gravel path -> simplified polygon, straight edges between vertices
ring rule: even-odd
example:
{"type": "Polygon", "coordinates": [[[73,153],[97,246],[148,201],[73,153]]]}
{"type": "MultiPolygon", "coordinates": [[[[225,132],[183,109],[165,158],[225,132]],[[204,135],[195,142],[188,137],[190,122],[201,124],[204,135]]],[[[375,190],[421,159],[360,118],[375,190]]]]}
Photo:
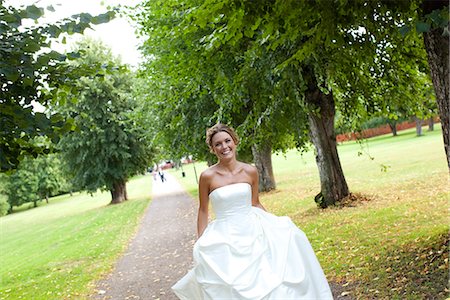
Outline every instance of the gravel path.
{"type": "Polygon", "coordinates": [[[167,181],[163,183],[159,180],[153,181],[153,197],[151,203],[146,212],[136,236],[132,241],[123,257],[119,259],[112,274],[97,284],[97,295],[93,295],[93,299],[178,299],[169,288],[192,267],[192,247],[196,237],[196,203],[183,189],[173,176],[166,174],[167,181]]]}
{"type": "MultiPolygon", "coordinates": [[[[122,300],[126,299],[173,300],[178,299],[169,288],[180,279],[192,266],[192,247],[196,238],[196,213],[197,203],[184,190],[171,174],[166,174],[167,181],[163,183],[159,180],[153,181],[153,198],[142,220],[139,230],[129,246],[123,257],[118,260],[113,272],[106,278],[98,283],[96,288],[97,294],[93,295],[91,299],[107,299],[122,300]]],[[[340,294],[346,289],[337,284],[330,283],[335,299],[351,299],[348,295],[340,294]]]]}

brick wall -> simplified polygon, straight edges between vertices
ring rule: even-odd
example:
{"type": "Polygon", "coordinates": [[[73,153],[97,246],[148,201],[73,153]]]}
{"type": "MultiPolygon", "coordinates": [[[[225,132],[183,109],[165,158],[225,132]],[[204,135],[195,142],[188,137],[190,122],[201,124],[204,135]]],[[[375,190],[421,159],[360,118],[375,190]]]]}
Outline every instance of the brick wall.
{"type": "MultiPolygon", "coordinates": [[[[391,128],[387,124],[376,128],[372,128],[364,130],[360,133],[352,133],[340,134],[336,136],[337,143],[346,141],[355,140],[358,138],[368,138],[376,136],[385,134],[392,133],[391,128]]],[[[414,121],[404,121],[404,122],[397,124],[397,132],[403,130],[411,128],[415,128],[416,125],[414,121]]],[[[427,120],[424,120],[423,125],[428,125],[427,120]]],[[[435,123],[439,122],[439,118],[435,118],[435,123]]]]}

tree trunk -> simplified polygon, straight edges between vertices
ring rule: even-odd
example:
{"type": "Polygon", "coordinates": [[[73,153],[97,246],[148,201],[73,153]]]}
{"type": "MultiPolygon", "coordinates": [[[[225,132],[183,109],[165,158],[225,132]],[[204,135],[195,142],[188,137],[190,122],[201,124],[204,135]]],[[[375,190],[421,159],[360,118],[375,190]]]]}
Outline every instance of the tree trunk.
{"type": "Polygon", "coordinates": [[[126,184],[125,180],[121,179],[123,180],[118,180],[113,183],[113,187],[111,191],[111,193],[112,199],[110,204],[117,204],[122,202],[126,200],[126,184]]]}
{"type": "Polygon", "coordinates": [[[266,192],[275,189],[276,185],[273,173],[271,154],[272,156],[272,148],[270,143],[265,143],[258,145],[252,145],[252,151],[255,165],[258,170],[259,176],[259,192],[266,192]]]}
{"type": "Polygon", "coordinates": [[[420,118],[416,117],[414,117],[416,128],[416,135],[418,136],[422,136],[422,120],[420,118]]]}
{"type": "Polygon", "coordinates": [[[338,154],[334,127],[335,105],[332,92],[325,94],[316,86],[310,87],[306,95],[306,101],[315,108],[320,108],[320,113],[311,112],[308,117],[309,121],[311,139],[316,149],[316,160],[319,171],[321,186],[321,192],[315,198],[316,203],[323,209],[334,204],[350,194],[341,166],[338,154]]]}
{"type": "Polygon", "coordinates": [[[395,121],[391,122],[388,122],[388,124],[391,129],[393,136],[397,136],[397,128],[396,126],[397,122],[395,121]]]}
{"type": "MultiPolygon", "coordinates": [[[[449,36],[443,34],[443,28],[436,28],[424,33],[424,41],[425,47],[428,57],[428,62],[430,67],[433,84],[435,91],[437,104],[441,121],[443,138],[444,142],[444,147],[447,158],[448,167],[450,172],[450,151],[449,142],[450,138],[449,125],[449,116],[450,112],[449,105],[450,100],[449,95],[449,36]]],[[[448,6],[448,0],[442,0],[438,1],[434,0],[423,1],[423,14],[425,15],[430,13],[436,9],[442,9],[446,6],[448,6]]],[[[449,24],[446,29],[450,29],[449,24]]]]}
{"type": "Polygon", "coordinates": [[[434,131],[434,118],[432,117],[430,117],[428,121],[428,131],[434,131]]]}
{"type": "Polygon", "coordinates": [[[48,204],[49,202],[49,197],[47,193],[45,196],[46,203],[48,204]]]}
{"type": "Polygon", "coordinates": [[[126,182],[125,184],[124,199],[126,202],[128,200],[128,196],[126,186],[126,182]]]}

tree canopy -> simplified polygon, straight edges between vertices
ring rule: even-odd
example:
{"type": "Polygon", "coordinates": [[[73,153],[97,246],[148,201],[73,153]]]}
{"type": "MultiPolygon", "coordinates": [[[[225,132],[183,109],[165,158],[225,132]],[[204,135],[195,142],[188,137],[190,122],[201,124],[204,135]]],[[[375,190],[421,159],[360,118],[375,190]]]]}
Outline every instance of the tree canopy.
{"type": "Polygon", "coordinates": [[[147,139],[146,128],[137,123],[133,113],[137,106],[136,100],[133,96],[133,74],[112,55],[110,50],[100,43],[87,39],[78,44],[78,49],[82,54],[80,58],[69,63],[68,69],[83,69],[88,70],[95,66],[99,66],[100,70],[95,70],[90,74],[73,81],[76,101],[66,101],[64,106],[61,106],[61,112],[66,116],[74,120],[75,130],[65,135],[59,143],[59,147],[72,174],[75,186],[91,192],[101,189],[112,191],[112,203],[118,203],[127,199],[125,182],[132,176],[145,171],[151,160],[151,142],[147,139]],[[109,70],[107,73],[102,72],[103,68],[109,70]]]}
{"type": "MultiPolygon", "coordinates": [[[[2,46],[0,48],[0,103],[2,107],[0,114],[1,125],[0,134],[0,158],[1,170],[4,171],[16,168],[24,156],[30,154],[36,157],[40,153],[48,153],[50,149],[36,145],[33,141],[34,136],[46,135],[56,141],[62,133],[66,132],[71,128],[71,124],[65,124],[61,115],[54,113],[48,113],[40,112],[34,109],[36,103],[48,108],[52,102],[53,96],[49,87],[64,85],[66,75],[57,72],[58,65],[65,60],[75,58],[80,55],[74,52],[65,54],[58,53],[50,48],[51,42],[60,39],[61,42],[65,42],[65,34],[82,33],[93,24],[106,23],[114,17],[114,10],[94,17],[86,13],[78,14],[55,23],[40,25],[38,21],[44,14],[45,10],[35,5],[19,8],[5,5],[4,1],[0,0],[0,13],[2,17],[0,23],[0,38],[2,46]],[[22,23],[27,18],[35,21],[34,25],[26,26],[22,23]]],[[[54,12],[54,7],[50,6],[46,9],[54,12]]],[[[81,68],[77,73],[82,73],[81,68]]]]}
{"type": "Polygon", "coordinates": [[[148,65],[152,71],[150,80],[158,82],[158,92],[153,101],[166,103],[162,107],[164,127],[175,129],[176,132],[160,131],[173,142],[175,136],[184,139],[182,145],[192,143],[192,135],[176,135],[187,128],[203,132],[208,122],[218,120],[237,124],[238,132],[251,143],[272,142],[282,149],[293,144],[279,142],[295,140],[295,145],[301,148],[308,145],[307,130],[316,148],[325,202],[333,203],[348,194],[335,145],[328,149],[323,148],[335,139],[334,128],[335,110],[339,111],[343,121],[350,124],[359,124],[367,115],[392,114],[392,107],[401,107],[416,115],[425,99],[420,92],[427,77],[422,74],[427,71],[426,56],[423,42],[417,34],[406,34],[405,29],[415,24],[420,1],[387,2],[381,1],[332,1],[291,1],[238,2],[233,1],[148,1],[143,4],[137,17],[141,24],[143,33],[149,38],[142,49],[148,58],[148,65]],[[186,108],[190,113],[180,113],[179,108],[186,108]]]}

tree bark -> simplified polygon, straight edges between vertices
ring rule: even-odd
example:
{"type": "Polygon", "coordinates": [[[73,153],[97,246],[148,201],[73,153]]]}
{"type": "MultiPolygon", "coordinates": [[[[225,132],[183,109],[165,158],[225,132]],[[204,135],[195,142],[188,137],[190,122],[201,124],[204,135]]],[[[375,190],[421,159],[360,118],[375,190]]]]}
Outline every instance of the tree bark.
{"type": "Polygon", "coordinates": [[[110,203],[111,204],[116,204],[121,203],[126,200],[127,200],[126,184],[125,180],[121,179],[122,180],[118,180],[113,183],[113,188],[111,189],[111,193],[112,199],[110,203]]]}
{"type": "Polygon", "coordinates": [[[128,196],[126,186],[126,182],[125,184],[124,199],[126,202],[128,200],[128,196]]]}
{"type": "Polygon", "coordinates": [[[391,122],[388,122],[388,124],[391,129],[393,136],[397,136],[397,128],[396,126],[397,122],[395,121],[391,122]]]}
{"type": "Polygon", "coordinates": [[[434,118],[432,117],[430,117],[428,121],[428,131],[434,131],[434,118]]]}
{"type": "Polygon", "coordinates": [[[252,151],[255,165],[258,170],[259,176],[259,192],[265,192],[276,189],[276,184],[275,179],[273,174],[272,159],[271,154],[272,156],[272,148],[270,143],[266,143],[258,145],[252,145],[252,151]]]}
{"type": "Polygon", "coordinates": [[[416,135],[418,136],[422,136],[422,120],[420,118],[416,117],[414,117],[416,128],[416,135]]]}
{"type": "Polygon", "coordinates": [[[310,86],[306,95],[306,101],[315,108],[320,108],[319,112],[313,112],[308,115],[310,130],[310,136],[316,150],[316,160],[319,171],[321,186],[321,191],[315,198],[316,203],[323,209],[334,204],[350,194],[343,172],[338,154],[334,126],[335,108],[335,104],[332,92],[325,94],[316,86],[310,86]]]}
{"type": "MultiPolygon", "coordinates": [[[[449,172],[450,170],[450,151],[449,142],[450,138],[449,125],[449,116],[450,112],[449,105],[450,100],[449,95],[449,36],[443,34],[443,28],[434,28],[429,31],[424,33],[424,41],[425,47],[428,57],[428,62],[430,67],[433,84],[435,91],[437,104],[441,121],[445,152],[446,154],[449,172]]],[[[423,15],[429,14],[436,9],[442,9],[446,6],[448,6],[448,0],[442,0],[438,1],[434,0],[423,1],[423,15]]],[[[450,29],[449,24],[446,29],[450,29]]]]}

